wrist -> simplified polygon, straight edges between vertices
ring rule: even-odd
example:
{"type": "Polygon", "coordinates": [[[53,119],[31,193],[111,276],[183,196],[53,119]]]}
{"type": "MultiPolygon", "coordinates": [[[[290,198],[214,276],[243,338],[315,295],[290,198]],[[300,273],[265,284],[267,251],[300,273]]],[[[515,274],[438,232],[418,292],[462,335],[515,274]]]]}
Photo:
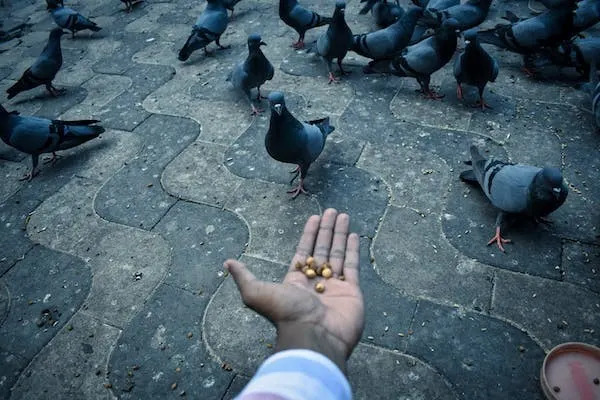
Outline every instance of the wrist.
{"type": "Polygon", "coordinates": [[[294,349],[303,349],[315,351],[323,355],[332,361],[345,375],[346,371],[346,365],[347,353],[345,344],[339,339],[331,334],[320,326],[311,323],[289,322],[277,324],[277,337],[276,352],[294,349]]]}

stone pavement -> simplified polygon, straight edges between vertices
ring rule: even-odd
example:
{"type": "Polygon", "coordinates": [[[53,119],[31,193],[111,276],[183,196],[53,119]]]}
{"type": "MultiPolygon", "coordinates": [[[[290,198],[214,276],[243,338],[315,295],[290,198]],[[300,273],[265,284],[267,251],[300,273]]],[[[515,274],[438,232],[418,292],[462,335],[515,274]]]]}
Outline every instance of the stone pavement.
{"type": "MultiPolygon", "coordinates": [[[[64,65],[55,82],[67,92],[53,99],[41,87],[2,103],[7,109],[53,118],[71,119],[98,118],[108,130],[102,137],[70,151],[53,167],[45,166],[32,182],[17,181],[30,167],[30,159],[0,143],[0,245],[0,397],[14,399],[136,399],[159,398],[232,399],[272,349],[275,329],[243,305],[233,283],[220,268],[225,257],[241,257],[260,278],[277,280],[283,276],[306,218],[331,206],[351,214],[353,230],[362,236],[362,283],[367,310],[364,336],[349,362],[349,376],[356,399],[541,399],[538,374],[545,352],[558,343],[575,340],[600,345],[600,181],[600,137],[594,125],[587,96],[573,88],[572,78],[533,80],[521,74],[519,57],[490,49],[502,65],[497,82],[488,86],[487,101],[495,108],[482,112],[456,99],[450,65],[433,75],[433,83],[447,96],[441,101],[427,101],[415,92],[415,80],[361,74],[365,61],[351,52],[345,62],[353,73],[337,85],[326,85],[325,68],[317,58],[289,49],[296,35],[278,19],[276,1],[243,0],[221,41],[232,48],[207,57],[199,50],[184,64],[175,59],[204,1],[145,1],[128,15],[117,0],[75,1],[66,4],[93,18],[104,30],[62,39],[64,65]],[[289,167],[271,160],[263,149],[269,114],[251,118],[247,100],[224,81],[229,69],[246,55],[246,36],[258,31],[268,45],[263,51],[276,67],[275,77],[263,89],[284,91],[291,112],[305,119],[330,116],[335,129],[318,161],[311,167],[306,183],[311,195],[291,201],[286,193],[289,167]],[[571,189],[566,204],[553,215],[554,224],[548,229],[526,221],[509,227],[506,235],[514,240],[505,254],[484,245],[493,232],[495,212],[481,193],[457,180],[471,142],[512,161],[561,166],[571,189]]],[[[4,26],[28,22],[24,36],[0,45],[0,92],[12,84],[40,53],[54,24],[41,1],[16,1],[0,11],[4,26]]],[[[358,16],[359,1],[348,1],[347,20],[355,34],[373,29],[371,16],[358,16]]],[[[529,15],[524,2],[495,1],[486,26],[493,25],[508,5],[520,15],[529,15]]],[[[314,0],[302,2],[325,14],[331,14],[332,4],[314,0]]],[[[306,34],[311,43],[323,28],[306,34]]],[[[468,101],[475,101],[476,91],[469,90],[468,101]]]]}

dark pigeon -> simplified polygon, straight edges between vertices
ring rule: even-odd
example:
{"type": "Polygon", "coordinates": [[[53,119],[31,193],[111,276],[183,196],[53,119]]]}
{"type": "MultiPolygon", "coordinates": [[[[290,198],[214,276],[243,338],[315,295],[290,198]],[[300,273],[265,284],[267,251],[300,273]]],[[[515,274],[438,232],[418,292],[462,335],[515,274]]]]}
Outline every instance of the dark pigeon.
{"type": "Polygon", "coordinates": [[[62,28],[71,31],[74,39],[76,32],[88,29],[95,32],[102,29],[97,24],[70,8],[62,6],[62,1],[50,0],[46,0],[48,9],[57,25],[62,28]]]}
{"type": "Polygon", "coordinates": [[[332,70],[332,60],[336,58],[339,67],[341,76],[347,73],[342,69],[342,62],[349,49],[351,49],[353,42],[353,35],[345,20],[345,2],[341,0],[336,1],[335,10],[330,24],[326,32],[319,37],[315,47],[317,54],[321,56],[327,64],[329,77],[329,83],[339,81],[335,77],[332,70]]]}
{"type": "Polygon", "coordinates": [[[422,93],[431,99],[439,99],[443,97],[431,90],[429,86],[431,75],[443,67],[450,61],[456,50],[457,44],[457,23],[454,19],[450,19],[443,22],[434,35],[403,50],[401,55],[396,57],[392,60],[372,61],[365,69],[365,73],[390,73],[397,76],[404,77],[414,77],[418,82],[421,87],[422,93]]]}
{"type": "Polygon", "coordinates": [[[226,29],[228,22],[227,10],[223,5],[221,0],[207,0],[207,5],[205,9],[198,18],[195,24],[192,28],[192,32],[183,47],[179,52],[178,57],[179,61],[186,61],[190,56],[193,51],[203,48],[206,54],[208,54],[206,48],[213,40],[217,46],[222,50],[230,47],[220,45],[220,38],[226,29]]]}
{"type": "Polygon", "coordinates": [[[488,82],[494,82],[498,75],[499,68],[497,61],[488,54],[480,45],[475,31],[471,30],[464,33],[464,37],[466,46],[464,52],[459,55],[455,60],[454,67],[454,73],[457,83],[457,97],[462,100],[462,83],[473,86],[478,87],[480,100],[476,105],[484,109],[488,107],[483,98],[483,94],[485,87],[488,82]]]}
{"type": "MultiPolygon", "coordinates": [[[[438,11],[442,11],[450,7],[460,4],[460,0],[412,0],[415,5],[430,11],[430,12],[434,10],[438,11]]],[[[422,17],[418,22],[414,30],[409,44],[413,44],[418,42],[423,39],[423,36],[429,27],[422,17]]]]}
{"type": "Polygon", "coordinates": [[[318,14],[303,7],[299,4],[297,0],[279,0],[279,15],[281,20],[287,25],[294,29],[299,35],[299,40],[291,45],[298,50],[304,48],[304,39],[306,31],[310,29],[329,24],[331,22],[331,18],[327,17],[323,17],[318,14]]]}
{"type": "Polygon", "coordinates": [[[95,120],[65,121],[48,119],[29,116],[21,116],[15,111],[9,112],[0,105],[0,137],[6,144],[32,156],[32,168],[30,173],[22,179],[32,180],[37,174],[36,170],[40,154],[53,152],[52,162],[56,160],[56,151],[69,149],[75,147],[99,136],[105,130],[101,126],[93,125],[99,122],[95,120]]]}
{"type": "Polygon", "coordinates": [[[269,96],[271,115],[269,128],[265,138],[265,144],[268,154],[277,161],[298,165],[295,171],[291,171],[295,174],[290,183],[300,175],[300,181],[298,185],[287,193],[292,193],[292,198],[296,197],[301,193],[308,194],[304,188],[303,183],[311,163],[315,161],[322,152],[327,136],[336,129],[329,124],[329,118],[305,122],[298,121],[288,110],[285,104],[284,95],[280,92],[271,92],[269,96]]]}
{"type": "Polygon", "coordinates": [[[578,34],[600,22],[600,0],[583,0],[578,3],[575,12],[573,23],[573,35],[578,34]]]}
{"type": "Polygon", "coordinates": [[[46,88],[51,95],[56,96],[60,91],[53,86],[52,82],[62,65],[61,37],[65,32],[60,28],[54,28],[50,33],[48,42],[40,55],[33,64],[33,65],[24,72],[21,77],[14,85],[7,89],[8,99],[11,99],[21,92],[29,90],[44,84],[46,88]]]}
{"type": "Polygon", "coordinates": [[[403,17],[387,28],[366,34],[354,35],[353,40],[353,44],[351,50],[365,57],[377,60],[389,58],[391,59],[407,46],[418,19],[422,14],[422,9],[418,7],[409,7],[403,17]]]}
{"type": "Polygon", "coordinates": [[[262,98],[260,92],[260,86],[268,80],[272,79],[274,75],[274,70],[273,66],[261,51],[260,46],[266,45],[258,34],[253,34],[248,37],[248,47],[249,53],[245,61],[237,65],[229,75],[227,80],[231,82],[234,87],[244,92],[250,101],[253,115],[259,114],[262,110],[256,108],[252,102],[251,93],[251,88],[257,88],[258,93],[257,98],[258,102],[262,98]]]}
{"type": "Polygon", "coordinates": [[[578,39],[571,41],[566,41],[556,47],[551,47],[543,48],[536,54],[535,63],[535,68],[540,68],[549,65],[555,65],[562,68],[575,68],[577,72],[584,76],[589,76],[590,67],[594,61],[598,66],[600,62],[600,37],[590,37],[583,39],[578,39]]]}
{"type": "Polygon", "coordinates": [[[456,20],[458,24],[458,30],[463,31],[475,27],[481,24],[487,17],[492,0],[468,0],[466,3],[453,6],[440,11],[432,8],[427,8],[424,12],[423,20],[429,25],[433,27],[440,26],[443,21],[451,18],[456,20]]]}
{"type": "Polygon", "coordinates": [[[463,171],[460,175],[460,179],[466,182],[477,184],[481,187],[493,206],[499,210],[496,222],[496,234],[487,244],[496,243],[502,252],[504,251],[503,244],[511,242],[501,236],[501,225],[505,214],[517,214],[526,215],[543,221],[546,216],[560,207],[566,199],[569,190],[559,168],[541,168],[529,165],[513,164],[483,157],[476,146],[470,147],[472,170],[463,171]]]}
{"type": "Polygon", "coordinates": [[[401,18],[404,14],[404,9],[399,5],[398,0],[396,0],[395,4],[387,1],[388,0],[360,0],[367,3],[358,13],[362,15],[370,11],[374,17],[375,23],[379,28],[385,28],[391,25],[401,18]]]}

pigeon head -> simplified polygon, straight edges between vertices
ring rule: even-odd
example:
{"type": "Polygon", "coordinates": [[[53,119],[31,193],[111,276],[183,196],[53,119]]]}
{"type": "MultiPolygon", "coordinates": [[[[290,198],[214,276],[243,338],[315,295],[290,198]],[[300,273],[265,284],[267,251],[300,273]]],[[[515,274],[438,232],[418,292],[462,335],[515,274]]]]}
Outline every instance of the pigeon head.
{"type": "Polygon", "coordinates": [[[442,25],[439,27],[437,32],[439,32],[442,36],[446,37],[457,36],[460,34],[459,26],[459,22],[454,18],[450,18],[448,19],[443,21],[442,25]]]}
{"type": "Polygon", "coordinates": [[[543,180],[547,187],[551,188],[553,195],[558,199],[562,195],[564,182],[561,172],[558,168],[547,167],[542,169],[542,174],[543,180]]]}
{"type": "Polygon", "coordinates": [[[337,15],[341,15],[343,16],[345,12],[346,4],[344,1],[338,0],[337,0],[335,4],[334,18],[337,15]]]}
{"type": "Polygon", "coordinates": [[[472,29],[468,30],[463,33],[465,44],[469,45],[470,44],[475,45],[477,42],[477,32],[475,29],[472,29]]]}
{"type": "Polygon", "coordinates": [[[279,92],[271,92],[268,97],[271,109],[272,112],[276,112],[279,116],[281,116],[283,111],[285,108],[285,102],[283,93],[279,92]]]}
{"type": "Polygon", "coordinates": [[[530,190],[532,198],[532,211],[533,215],[537,215],[544,216],[549,214],[561,206],[564,202],[568,194],[568,188],[563,179],[560,169],[550,167],[546,167],[539,172],[534,179],[530,190]]]}
{"type": "Polygon", "coordinates": [[[261,45],[267,45],[261,40],[261,36],[257,34],[252,34],[248,36],[248,48],[251,50],[255,50],[259,49],[261,45]]]}

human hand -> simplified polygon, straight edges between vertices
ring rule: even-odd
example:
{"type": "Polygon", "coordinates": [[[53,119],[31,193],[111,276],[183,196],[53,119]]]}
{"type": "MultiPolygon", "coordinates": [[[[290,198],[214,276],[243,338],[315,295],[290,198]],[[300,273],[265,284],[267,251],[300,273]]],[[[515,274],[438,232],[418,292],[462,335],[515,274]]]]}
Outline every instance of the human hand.
{"type": "Polygon", "coordinates": [[[335,209],[327,209],[321,217],[313,215],[308,220],[294,256],[282,283],[275,283],[259,280],[241,263],[235,260],[226,260],[224,266],[231,274],[238,287],[245,304],[272,322],[277,327],[277,351],[292,349],[309,349],[322,353],[339,366],[345,372],[345,362],[359,341],[364,325],[364,306],[362,294],[359,285],[359,238],[355,233],[349,234],[349,216],[345,214],[338,214],[335,209]],[[296,262],[304,262],[312,254],[318,266],[328,262],[331,266],[333,277],[327,280],[323,278],[308,279],[304,273],[295,267],[296,262]],[[324,293],[316,293],[314,286],[321,279],[326,287],[324,293]],[[344,281],[338,278],[343,275],[344,281]]]}

